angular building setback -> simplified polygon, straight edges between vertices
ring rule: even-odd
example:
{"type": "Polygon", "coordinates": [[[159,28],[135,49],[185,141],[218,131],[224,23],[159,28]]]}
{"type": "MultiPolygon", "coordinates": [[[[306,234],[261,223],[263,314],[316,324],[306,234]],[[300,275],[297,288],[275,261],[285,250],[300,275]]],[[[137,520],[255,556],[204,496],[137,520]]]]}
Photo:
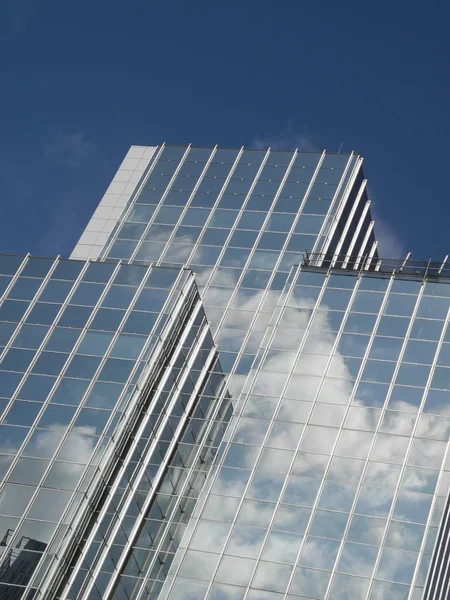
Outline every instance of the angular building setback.
{"type": "Polygon", "coordinates": [[[125,575],[148,571],[147,590],[159,590],[232,413],[223,376],[191,271],[168,268],[2,255],[0,259],[0,276],[4,300],[0,310],[1,351],[0,392],[3,413],[0,428],[0,462],[3,482],[0,498],[1,529],[0,598],[66,597],[77,598],[82,594],[102,598],[106,589],[138,583],[125,575]]]}
{"type": "Polygon", "coordinates": [[[292,265],[299,263],[305,251],[323,253],[327,258],[348,253],[376,258],[376,246],[360,156],[355,154],[284,152],[235,149],[163,146],[155,148],[132,147],[72,253],[73,258],[104,259],[186,266],[193,270],[221,357],[221,365],[228,374],[230,391],[238,392],[252,362],[292,265]]]}
{"type": "Polygon", "coordinates": [[[450,376],[450,268],[443,264],[379,258],[360,155],[353,154],[163,146],[131,148],[68,260],[0,256],[0,465],[2,472],[0,495],[0,599],[15,600],[445,600],[449,598],[450,376]]]}

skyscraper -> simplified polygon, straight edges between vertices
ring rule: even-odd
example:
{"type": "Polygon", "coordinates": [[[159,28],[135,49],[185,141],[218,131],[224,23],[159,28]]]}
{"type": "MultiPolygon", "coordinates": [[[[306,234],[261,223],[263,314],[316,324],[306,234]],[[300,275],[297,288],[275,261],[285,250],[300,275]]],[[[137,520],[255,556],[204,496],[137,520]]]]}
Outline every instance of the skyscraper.
{"type": "Polygon", "coordinates": [[[281,152],[165,146],[131,148],[72,253],[71,260],[3,257],[0,286],[0,375],[5,408],[0,418],[0,463],[4,469],[0,505],[4,553],[0,573],[5,597],[136,600],[311,600],[444,599],[448,582],[448,510],[445,506],[450,476],[448,452],[450,381],[447,356],[449,296],[446,264],[379,259],[360,156],[353,154],[281,152]]]}

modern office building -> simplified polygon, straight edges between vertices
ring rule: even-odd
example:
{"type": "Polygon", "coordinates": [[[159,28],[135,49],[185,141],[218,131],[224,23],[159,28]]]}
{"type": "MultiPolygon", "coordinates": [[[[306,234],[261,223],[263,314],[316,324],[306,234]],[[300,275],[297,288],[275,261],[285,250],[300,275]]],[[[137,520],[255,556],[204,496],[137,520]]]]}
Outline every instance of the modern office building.
{"type": "Polygon", "coordinates": [[[2,559],[0,597],[35,600],[445,600],[448,593],[448,523],[450,387],[448,315],[450,304],[450,273],[444,264],[379,259],[360,156],[353,154],[287,152],[168,146],[131,148],[68,260],[4,257],[0,301],[0,395],[5,406],[0,416],[2,559]]]}

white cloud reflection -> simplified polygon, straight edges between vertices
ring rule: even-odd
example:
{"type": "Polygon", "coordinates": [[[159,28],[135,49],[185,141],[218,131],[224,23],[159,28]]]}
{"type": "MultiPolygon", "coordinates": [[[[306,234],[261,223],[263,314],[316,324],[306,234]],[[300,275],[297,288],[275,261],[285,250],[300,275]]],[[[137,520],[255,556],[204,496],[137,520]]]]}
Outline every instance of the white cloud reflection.
{"type": "MultiPolygon", "coordinates": [[[[362,361],[354,363],[336,351],[325,373],[337,336],[332,330],[328,307],[324,306],[317,313],[312,330],[307,330],[315,298],[296,297],[280,323],[247,401],[245,399],[255,372],[251,373],[236,411],[237,427],[232,436],[230,452],[218,474],[201,520],[203,536],[208,537],[208,521],[217,519],[231,522],[249,481],[250,486],[225,550],[233,569],[222,568],[230,583],[245,585],[248,566],[244,561],[253,561],[261,551],[263,560],[293,564],[301,547],[302,538],[320,482],[324,476],[330,455],[334,454],[319,504],[324,515],[322,538],[317,527],[307,540],[299,559],[302,566],[333,569],[342,532],[334,539],[327,538],[327,520],[341,514],[345,523],[359,484],[363,483],[355,509],[366,522],[367,536],[373,526],[373,536],[364,538],[353,528],[352,539],[371,544],[361,553],[357,544],[351,543],[341,559],[340,570],[369,577],[372,573],[381,536],[375,534],[377,526],[383,531],[399,482],[402,490],[394,506],[394,518],[399,520],[390,525],[387,543],[392,548],[418,552],[434,491],[448,436],[449,424],[433,415],[420,419],[419,432],[428,439],[414,439],[409,462],[401,482],[402,466],[417,417],[417,407],[404,396],[388,407],[393,410],[382,421],[379,439],[372,448],[375,433],[382,415],[380,404],[368,392],[356,393],[350,405],[356,374],[362,361]],[[287,514],[274,520],[275,532],[270,535],[267,545],[262,547],[270,520],[275,514],[281,484],[298,445],[301,451],[295,461],[287,489],[293,491],[281,498],[293,504],[279,507],[287,514]],[[304,337],[304,351],[293,368],[293,376],[289,381],[289,374],[294,364],[294,354],[304,337]],[[260,462],[256,460],[257,451],[267,433],[266,449],[260,462]],[[283,388],[289,397],[281,402],[279,413],[274,412],[283,388]],[[251,479],[255,467],[257,479],[251,479]],[[297,526],[300,535],[292,535],[297,526]],[[280,419],[270,424],[270,417],[280,419]]],[[[302,568],[302,577],[295,575],[293,592],[302,595],[323,594],[324,588],[307,569],[302,568]]],[[[402,554],[390,553],[391,564],[389,572],[400,582],[403,573],[402,554]]],[[[222,330],[219,341],[232,347],[233,336],[239,329],[239,315],[236,321],[222,330]]],[[[345,576],[339,576],[331,585],[343,599],[349,584],[345,576]]],[[[277,584],[271,569],[264,585],[260,575],[258,582],[268,589],[277,584]]],[[[249,310],[255,310],[261,299],[258,293],[247,300],[249,310]]],[[[415,564],[411,553],[408,571],[415,564]]],[[[205,538],[204,547],[198,549],[206,551],[209,543],[205,538]]],[[[366,584],[357,580],[355,589],[366,584]]]]}

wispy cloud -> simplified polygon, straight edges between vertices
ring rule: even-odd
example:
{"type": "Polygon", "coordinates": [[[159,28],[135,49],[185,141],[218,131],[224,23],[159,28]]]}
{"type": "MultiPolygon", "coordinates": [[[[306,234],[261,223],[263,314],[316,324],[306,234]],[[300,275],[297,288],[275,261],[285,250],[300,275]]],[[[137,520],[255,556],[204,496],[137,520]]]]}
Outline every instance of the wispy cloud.
{"type": "Polygon", "coordinates": [[[44,157],[46,162],[73,169],[80,167],[82,163],[93,155],[95,151],[95,146],[90,142],[86,140],[84,134],[80,133],[68,133],[58,132],[50,141],[45,148],[44,157]]]}
{"type": "Polygon", "coordinates": [[[402,258],[406,256],[407,252],[403,242],[390,224],[379,216],[377,208],[378,204],[373,202],[372,199],[371,210],[372,219],[375,221],[374,229],[375,237],[378,241],[378,253],[381,258],[402,258]]]}
{"type": "Polygon", "coordinates": [[[300,151],[311,152],[321,151],[314,136],[304,133],[300,133],[295,130],[292,123],[288,123],[281,131],[273,135],[258,135],[254,137],[251,144],[254,149],[265,149],[270,147],[274,150],[292,150],[298,148],[300,151]]]}

